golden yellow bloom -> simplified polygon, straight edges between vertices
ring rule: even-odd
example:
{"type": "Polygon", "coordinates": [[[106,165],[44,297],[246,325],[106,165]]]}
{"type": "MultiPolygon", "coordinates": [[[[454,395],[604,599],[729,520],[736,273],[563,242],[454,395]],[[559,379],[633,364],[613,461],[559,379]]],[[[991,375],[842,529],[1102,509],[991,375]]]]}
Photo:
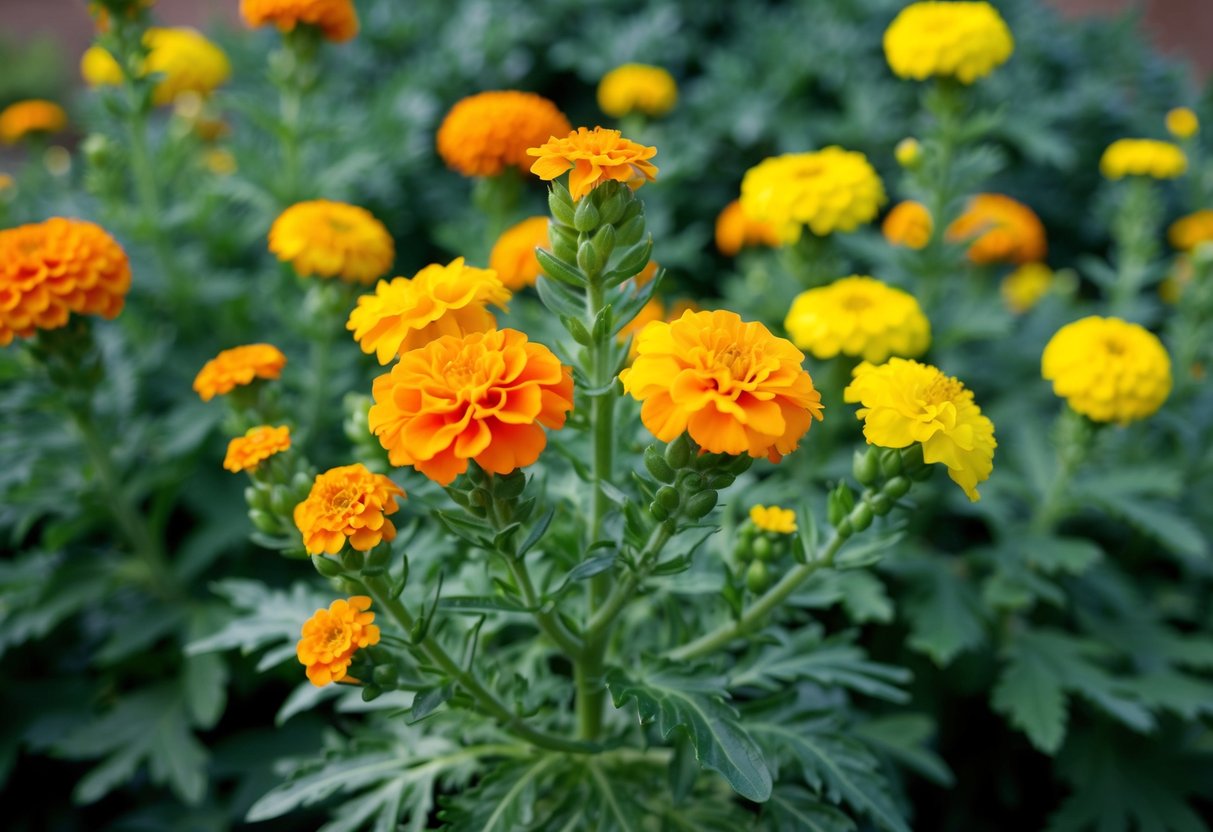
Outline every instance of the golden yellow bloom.
{"type": "Polygon", "coordinates": [[[289,426],[274,427],[266,425],[251,427],[243,436],[230,439],[223,465],[225,469],[234,473],[255,469],[261,462],[278,453],[288,450],[291,445],[289,426]]]}
{"type": "Polygon", "coordinates": [[[1021,265],[1002,280],[1000,287],[1000,292],[1007,307],[1016,314],[1025,313],[1037,304],[1047,293],[1052,284],[1054,276],[1053,271],[1044,263],[1034,262],[1021,265]]]}
{"type": "Polygon", "coordinates": [[[417,272],[412,279],[400,277],[378,283],[374,294],[361,296],[346,325],[365,353],[375,352],[380,363],[387,364],[396,356],[421,347],[443,336],[458,336],[495,329],[496,320],[487,307],[491,304],[503,308],[511,295],[494,271],[467,266],[461,257],[446,265],[432,264],[417,272]]]}
{"type": "Polygon", "coordinates": [[[761,505],[756,505],[750,508],[749,516],[752,523],[761,530],[781,534],[794,534],[798,528],[794,511],[776,506],[765,507],[761,505]]]}
{"type": "Polygon", "coordinates": [[[637,353],[638,340],[634,338],[652,321],[663,321],[671,323],[679,318],[687,311],[700,311],[698,305],[692,301],[684,299],[676,300],[668,310],[661,298],[653,296],[639,311],[635,317],[622,328],[617,335],[617,339],[621,344],[631,338],[629,349],[629,360],[634,359],[637,353]]]}
{"type": "Polygon", "coordinates": [[[316,476],[308,497],[296,506],[293,513],[294,521],[302,536],[306,551],[310,554],[338,554],[348,540],[351,547],[360,551],[368,551],[383,541],[392,541],[396,535],[395,525],[386,517],[399,509],[396,497],[405,497],[404,491],[385,475],[373,473],[360,463],[330,469],[316,476]]]}
{"type": "Polygon", "coordinates": [[[0,142],[7,144],[14,144],[30,135],[55,133],[64,129],[67,122],[66,112],[57,104],[50,101],[34,99],[15,102],[0,111],[0,142]]]}
{"type": "Polygon", "coordinates": [[[114,239],[97,225],[84,221],[55,218],[42,222],[0,231],[0,347],[9,344],[15,336],[29,337],[38,329],[53,329],[65,325],[70,314],[93,314],[109,319],[116,317],[122,309],[131,280],[130,264],[126,254],[114,239]]]}
{"type": "Polygon", "coordinates": [[[503,232],[492,248],[489,259],[489,269],[495,271],[507,290],[516,291],[535,283],[541,271],[535,248],[550,248],[548,228],[549,218],[545,216],[535,216],[524,220],[503,232]]]}
{"type": "Polygon", "coordinates": [[[968,258],[977,265],[1000,262],[1022,263],[1043,261],[1047,252],[1045,229],[1038,216],[1027,206],[1007,196],[999,194],[977,194],[970,199],[965,210],[947,229],[946,238],[953,242],[969,241],[968,258]]]}
{"type": "Polygon", "coordinates": [[[917,166],[921,160],[922,154],[921,146],[918,140],[912,137],[907,137],[898,142],[894,150],[895,159],[902,168],[911,169],[917,166]]]}
{"type": "Polygon", "coordinates": [[[926,463],[942,463],[947,467],[950,478],[960,486],[971,501],[979,500],[977,484],[989,478],[993,468],[993,455],[997,444],[992,423],[974,402],[973,395],[958,379],[943,374],[938,368],[912,360],[894,358],[879,366],[864,362],[855,369],[853,381],[844,391],[845,402],[861,404],[856,416],[864,422],[863,432],[868,444],[889,448],[905,448],[920,442],[926,463]]]}
{"type": "Polygon", "coordinates": [[[526,170],[532,165],[527,150],[546,141],[551,137],[566,135],[572,128],[565,116],[552,101],[536,94],[510,90],[485,92],[462,99],[453,106],[440,125],[436,139],[438,153],[449,167],[468,177],[486,177],[500,175],[508,166],[526,170]]]}
{"type": "Polygon", "coordinates": [[[581,127],[562,138],[553,137],[540,146],[528,148],[526,154],[538,158],[529,170],[545,181],[550,181],[571,170],[569,178],[569,189],[573,200],[578,200],[606,181],[619,181],[636,190],[647,181],[654,181],[659,170],[649,161],[657,152],[656,148],[643,146],[622,137],[620,131],[597,127],[592,130],[581,127]]]}
{"type": "Polygon", "coordinates": [[[1180,107],[1170,110],[1166,115],[1165,121],[1167,130],[1176,138],[1182,140],[1190,138],[1199,131],[1199,119],[1194,111],[1186,107],[1180,107]]]}
{"type": "Polygon", "coordinates": [[[1160,408],[1170,393],[1172,382],[1170,357],[1160,340],[1141,326],[1118,319],[1090,316],[1062,327],[1049,341],[1042,355],[1042,377],[1052,382],[1055,394],[1066,399],[1074,410],[1095,421],[1126,423],[1148,417],[1160,408]]]}
{"type": "Polygon", "coordinates": [[[917,201],[907,200],[894,206],[884,220],[881,227],[882,233],[890,244],[920,250],[928,244],[934,229],[933,220],[926,206],[917,201]]]}
{"type": "Polygon", "coordinates": [[[447,336],[404,354],[390,372],[375,379],[373,386],[374,405],[369,410],[369,427],[389,453],[392,465],[408,465],[442,485],[450,484],[474,459],[483,470],[504,475],[535,462],[547,443],[542,426],[559,430],[573,406],[573,373],[544,345],[528,341],[525,333],[507,329],[458,336],[447,336]]]}
{"type": "MultiPolygon", "coordinates": [[[[140,75],[159,74],[153,93],[153,102],[158,105],[170,104],[183,92],[206,96],[227,81],[231,73],[231,67],[226,55],[219,47],[194,29],[186,28],[148,28],[143,41],[149,51],[140,75]]],[[[84,80],[91,86],[115,86],[123,83],[124,75],[123,70],[111,54],[100,46],[94,45],[87,50],[81,60],[81,70],[84,80]]]]}
{"type": "Polygon", "coordinates": [[[743,211],[739,200],[732,200],[718,215],[715,226],[715,240],[717,248],[723,256],[732,257],[739,253],[743,248],[761,246],[777,247],[782,243],[773,226],[768,223],[749,219],[743,211]]]}
{"type": "Polygon", "coordinates": [[[930,342],[930,326],[917,301],[912,295],[868,276],[855,275],[837,280],[828,285],[803,292],[794,299],[785,321],[785,328],[796,346],[809,352],[819,359],[830,359],[840,354],[861,357],[866,361],[879,363],[891,356],[915,357],[925,352],[930,342]]]}
{"type": "Polygon", "coordinates": [[[1147,139],[1119,139],[1107,147],[1100,160],[1100,171],[1106,178],[1114,180],[1129,176],[1142,176],[1157,179],[1172,179],[1180,176],[1187,171],[1187,159],[1182,149],[1170,142],[1147,139]]]}
{"type": "Polygon", "coordinates": [[[273,25],[283,32],[290,32],[300,25],[317,27],[326,39],[336,42],[344,42],[353,38],[359,30],[359,20],[352,0],[241,0],[240,12],[247,25],[254,27],[273,25]]]}
{"type": "Polygon", "coordinates": [[[369,211],[357,206],[326,200],[314,200],[295,204],[286,209],[274,222],[269,233],[269,249],[280,261],[289,262],[299,276],[337,277],[346,282],[370,284],[390,269],[395,255],[393,242],[386,228],[369,211]]]}
{"type": "Polygon", "coordinates": [[[661,67],[630,62],[613,69],[602,78],[597,89],[597,98],[600,109],[609,116],[618,118],[637,111],[650,116],[661,116],[672,110],[677,100],[677,85],[670,73],[661,67]]]}
{"type": "Polygon", "coordinates": [[[1190,252],[1202,244],[1213,242],[1213,210],[1203,209],[1180,218],[1170,225],[1168,232],[1168,240],[1176,250],[1190,252]]]}
{"type": "Polygon", "coordinates": [[[318,687],[346,679],[349,667],[358,649],[378,644],[381,636],[378,626],[373,624],[374,614],[370,612],[371,598],[364,596],[354,596],[346,600],[334,600],[328,609],[318,609],[302,628],[301,638],[297,646],[297,658],[306,668],[307,677],[312,684],[318,687]]]}
{"type": "Polygon", "coordinates": [[[205,402],[217,395],[225,395],[237,387],[250,384],[257,379],[278,379],[286,362],[286,356],[274,346],[262,343],[236,347],[222,351],[217,356],[206,363],[196,376],[192,387],[205,402]]]}
{"type": "Polygon", "coordinates": [[[774,461],[795,449],[815,418],[822,419],[820,395],[801,365],[805,356],[789,342],[771,334],[760,322],[743,322],[735,312],[723,311],[687,312],[671,324],[658,321],[648,324],[637,337],[637,356],[631,367],[619,374],[625,391],[643,403],[641,414],[643,423],[660,441],[671,442],[685,431],[707,452],[770,457],[774,461]]]}
{"type": "Polygon", "coordinates": [[[814,235],[824,236],[836,231],[851,231],[861,224],[871,221],[886,198],[881,180],[862,153],[831,146],[816,152],[787,154],[766,159],[746,172],[742,182],[740,203],[746,216],[752,220],[769,223],[783,243],[795,243],[806,225],[814,235]]]}
{"type": "Polygon", "coordinates": [[[883,41],[886,58],[892,71],[901,78],[924,80],[929,77],[951,77],[967,85],[987,75],[1010,57],[1014,49],[1014,40],[1005,22],[994,7],[986,2],[916,2],[904,8],[886,30],[883,41]]]}

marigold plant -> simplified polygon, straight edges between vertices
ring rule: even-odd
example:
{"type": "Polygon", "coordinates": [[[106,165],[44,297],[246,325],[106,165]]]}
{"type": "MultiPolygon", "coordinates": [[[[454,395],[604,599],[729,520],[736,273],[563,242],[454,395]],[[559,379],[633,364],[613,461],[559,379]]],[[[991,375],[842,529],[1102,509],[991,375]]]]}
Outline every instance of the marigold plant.
{"type": "Polygon", "coordinates": [[[968,256],[973,263],[984,264],[1000,262],[1023,263],[1041,261],[1048,251],[1044,225],[1032,209],[1013,198],[1000,194],[978,194],[969,200],[964,211],[948,228],[946,236],[951,241],[969,243],[968,256]]]}
{"type": "Polygon", "coordinates": [[[193,388],[205,402],[218,395],[224,395],[239,387],[251,384],[258,379],[278,379],[286,362],[286,356],[273,345],[261,343],[230,348],[222,351],[204,365],[194,379],[193,388]]]}
{"type": "Polygon", "coordinates": [[[625,183],[634,189],[655,179],[659,169],[649,161],[657,152],[656,148],[643,146],[623,137],[619,131],[597,127],[592,130],[581,127],[564,137],[553,136],[549,141],[526,151],[528,156],[539,157],[531,166],[530,171],[545,180],[551,180],[569,171],[569,190],[574,200],[579,200],[604,182],[615,181],[625,183]]]}
{"type": "Polygon", "coordinates": [[[337,42],[350,41],[359,31],[359,21],[353,0],[240,0],[240,15],[251,28],[272,25],[284,32],[290,32],[301,26],[316,27],[326,39],[337,42]]]}
{"type": "Polygon", "coordinates": [[[1147,139],[1119,139],[1106,148],[1100,160],[1100,171],[1108,179],[1120,179],[1130,175],[1155,179],[1171,179],[1181,176],[1187,171],[1188,165],[1186,156],[1181,148],[1169,142],[1147,139]]]}
{"type": "Polygon", "coordinates": [[[755,505],[750,508],[748,516],[750,520],[758,529],[779,534],[793,534],[798,530],[794,511],[776,506],[769,506],[755,505]]]}
{"type": "Polygon", "coordinates": [[[1031,309],[1047,294],[1054,281],[1054,271],[1043,263],[1034,262],[1021,265],[1005,277],[1000,284],[1000,292],[1005,303],[1012,312],[1021,314],[1031,309]]]}
{"type": "Polygon", "coordinates": [[[1199,130],[1199,118],[1192,109],[1185,107],[1178,107],[1167,112],[1165,119],[1166,129],[1176,138],[1182,140],[1192,138],[1199,130]]]}
{"type": "Polygon", "coordinates": [[[279,426],[259,425],[248,429],[243,436],[233,438],[229,443],[223,464],[225,469],[234,473],[255,470],[259,464],[274,455],[289,450],[291,443],[289,426],[279,426]]]}
{"type": "Polygon", "coordinates": [[[550,247],[548,231],[549,220],[547,216],[536,216],[527,218],[505,230],[494,244],[489,257],[489,269],[495,272],[507,289],[515,291],[534,284],[541,271],[534,249],[550,247]]]}
{"type": "MultiPolygon", "coordinates": [[[[156,76],[152,100],[159,105],[171,104],[186,92],[207,96],[228,81],[231,74],[231,67],[225,52],[200,33],[190,28],[149,28],[144,37],[147,56],[139,71],[140,77],[156,76]]],[[[125,73],[114,56],[100,46],[94,45],[87,50],[81,60],[81,74],[90,86],[118,86],[124,81],[125,73]]]]}
{"type": "Polygon", "coordinates": [[[37,99],[14,102],[0,111],[0,142],[7,144],[14,144],[32,135],[49,134],[62,131],[67,123],[67,113],[55,102],[37,99]]]}
{"type": "Polygon", "coordinates": [[[618,118],[633,112],[639,112],[649,116],[661,116],[672,110],[677,100],[677,85],[672,75],[663,68],[645,64],[629,63],[617,67],[604,75],[597,88],[597,98],[600,109],[609,116],[618,118]]]}
{"type": "Polygon", "coordinates": [[[917,80],[935,76],[954,78],[965,84],[971,84],[1005,62],[1014,51],[1014,41],[1009,29],[995,7],[986,2],[936,2],[930,0],[909,4],[897,15],[884,34],[884,51],[890,67],[899,77],[917,80]]]}
{"type": "Polygon", "coordinates": [[[1181,217],[1173,222],[1170,226],[1167,233],[1168,240],[1173,247],[1180,251],[1191,252],[1199,246],[1213,241],[1213,210],[1203,209],[1181,217]]]}
{"type": "Polygon", "coordinates": [[[468,177],[496,177],[511,167],[526,171],[531,167],[529,149],[557,136],[564,136],[572,129],[566,117],[552,101],[537,94],[511,90],[485,92],[462,99],[447,113],[438,130],[436,138],[438,153],[449,167],[468,177]]]}
{"type": "Polygon", "coordinates": [[[373,624],[375,614],[369,611],[372,603],[371,598],[364,596],[354,596],[347,599],[339,599],[332,602],[328,609],[318,609],[313,616],[304,623],[296,652],[299,662],[305,666],[308,680],[318,688],[334,682],[359,681],[346,677],[357,650],[378,644],[381,637],[379,627],[373,624]]]}
{"type": "Polygon", "coordinates": [[[908,200],[895,205],[882,222],[881,231],[886,240],[891,244],[917,250],[925,248],[931,238],[934,228],[934,224],[927,207],[918,201],[908,200]]]}
{"type": "Polygon", "coordinates": [[[930,326],[916,299],[908,293],[868,276],[855,275],[835,281],[827,286],[805,291],[793,300],[784,324],[793,344],[820,359],[829,359],[839,355],[855,356],[874,363],[882,362],[891,356],[916,357],[925,352],[930,342],[930,326]]]}
{"type": "Polygon", "coordinates": [[[404,491],[385,475],[373,473],[360,463],[330,469],[316,476],[307,498],[294,508],[293,519],[302,536],[306,551],[311,555],[336,554],[347,544],[359,551],[368,551],[383,541],[393,541],[397,530],[387,515],[396,513],[400,509],[395,497],[404,497],[404,491]]]}
{"type": "Polygon", "coordinates": [[[314,200],[291,205],[276,218],[269,232],[269,250],[283,262],[288,262],[299,276],[335,277],[348,282],[371,284],[389,270],[395,257],[394,244],[385,227],[368,211],[358,206],[326,200],[314,200]]]}
{"type": "Polygon", "coordinates": [[[743,248],[758,247],[776,247],[781,244],[781,240],[774,227],[769,223],[750,219],[743,210],[739,200],[733,200],[725,206],[717,217],[715,225],[715,242],[718,251],[726,257],[736,256],[743,248]]]}

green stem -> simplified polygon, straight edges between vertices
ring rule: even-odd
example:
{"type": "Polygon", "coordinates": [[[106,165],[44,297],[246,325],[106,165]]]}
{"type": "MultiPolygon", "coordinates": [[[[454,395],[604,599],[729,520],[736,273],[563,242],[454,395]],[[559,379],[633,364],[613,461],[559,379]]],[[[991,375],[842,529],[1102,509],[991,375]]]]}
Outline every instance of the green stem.
{"type": "Polygon", "coordinates": [[[535,610],[533,614],[539,628],[561,648],[574,661],[581,655],[584,645],[579,637],[569,630],[558,615],[540,610],[540,602],[524,560],[503,553],[503,557],[521,592],[527,606],[535,610]]]}
{"type": "Polygon", "coordinates": [[[1113,314],[1125,317],[1148,277],[1150,263],[1157,253],[1156,233],[1160,209],[1152,181],[1145,177],[1135,176],[1128,182],[1113,225],[1113,235],[1116,245],[1116,281],[1110,290],[1110,307],[1113,314]]]}
{"type": "Polygon", "coordinates": [[[606,600],[595,612],[588,623],[586,631],[587,639],[596,637],[606,632],[617,616],[628,603],[635,599],[635,593],[649,566],[673,535],[673,531],[668,523],[662,523],[653,529],[647,542],[639,557],[636,569],[630,572],[619,582],[606,600]]]}

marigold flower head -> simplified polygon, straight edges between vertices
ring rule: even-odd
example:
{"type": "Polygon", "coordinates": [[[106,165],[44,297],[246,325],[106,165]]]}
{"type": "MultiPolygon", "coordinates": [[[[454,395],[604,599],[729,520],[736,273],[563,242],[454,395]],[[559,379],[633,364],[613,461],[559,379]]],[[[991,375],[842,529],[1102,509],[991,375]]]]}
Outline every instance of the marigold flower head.
{"type": "Polygon", "coordinates": [[[457,258],[447,265],[431,264],[418,272],[410,279],[400,277],[378,283],[374,293],[360,297],[346,324],[365,353],[374,352],[381,364],[387,364],[396,356],[421,347],[442,336],[484,332],[495,328],[496,320],[487,307],[491,304],[503,308],[511,295],[494,271],[467,266],[463,258],[457,258]]]}
{"type": "Polygon", "coordinates": [[[861,404],[856,416],[864,422],[864,436],[869,444],[889,448],[906,448],[915,443],[921,444],[925,463],[944,463],[952,480],[961,486],[971,501],[979,500],[977,484],[989,478],[993,468],[993,455],[997,444],[992,423],[974,402],[973,395],[960,381],[941,372],[938,368],[912,360],[894,358],[879,366],[864,362],[854,370],[854,378],[844,392],[845,402],[861,404]]]}
{"type": "Polygon", "coordinates": [[[1166,115],[1165,122],[1168,132],[1176,138],[1182,140],[1190,138],[1199,131],[1199,119],[1194,111],[1186,107],[1180,107],[1170,110],[1166,115]]]}
{"type": "Polygon", "coordinates": [[[921,202],[906,200],[894,206],[884,220],[881,227],[882,234],[890,244],[916,250],[920,250],[928,244],[934,229],[933,220],[928,209],[921,202]]]}
{"type": "Polygon", "coordinates": [[[752,523],[761,530],[779,534],[794,534],[797,530],[796,516],[794,511],[776,506],[765,507],[761,505],[754,505],[749,512],[749,517],[752,523]]]}
{"type": "Polygon", "coordinates": [[[250,384],[257,379],[278,379],[286,362],[286,356],[274,346],[262,342],[224,350],[204,365],[195,378],[193,388],[205,402],[217,395],[225,395],[237,387],[250,384]]]}
{"type": "Polygon", "coordinates": [[[1168,232],[1168,239],[1172,247],[1180,251],[1190,252],[1203,244],[1213,242],[1213,210],[1203,209],[1180,218],[1170,225],[1168,232]]]}
{"type": "Polygon", "coordinates": [[[14,144],[31,135],[56,133],[64,129],[67,122],[66,112],[56,103],[38,98],[14,103],[0,111],[0,142],[7,144],[14,144]]]}
{"type": "Polygon", "coordinates": [[[968,258],[977,265],[1002,262],[1021,263],[1042,261],[1047,253],[1046,233],[1043,224],[1031,208],[1007,196],[999,194],[977,194],[969,200],[965,210],[948,228],[946,236],[949,241],[958,242],[969,241],[968,258]]]}
{"type": "Polygon", "coordinates": [[[253,470],[263,461],[274,455],[288,450],[291,445],[289,426],[274,427],[266,425],[251,427],[243,436],[232,438],[229,443],[223,465],[225,469],[234,473],[253,470]]]}
{"type": "Polygon", "coordinates": [[[247,25],[254,27],[273,25],[283,32],[293,31],[298,25],[316,27],[326,39],[335,42],[350,41],[359,31],[359,20],[352,0],[241,0],[240,13],[247,25]]]}
{"type": "Polygon", "coordinates": [[[1158,179],[1171,179],[1179,177],[1187,171],[1187,159],[1182,149],[1170,142],[1148,139],[1120,139],[1108,146],[1101,157],[1100,170],[1104,177],[1114,180],[1129,176],[1140,176],[1158,179]]]}
{"type": "Polygon", "coordinates": [[[687,311],[700,311],[699,306],[692,301],[683,299],[676,301],[668,308],[661,298],[653,296],[639,311],[634,318],[621,328],[617,335],[617,340],[622,343],[632,338],[629,350],[629,359],[634,359],[637,353],[638,340],[634,338],[652,321],[663,321],[671,323],[679,318],[687,311]]]}
{"type": "Polygon", "coordinates": [[[1074,410],[1097,422],[1115,422],[1123,424],[1150,416],[1162,406],[1172,387],[1171,363],[1167,351],[1156,336],[1141,326],[1118,319],[1090,316],[1062,327],[1048,342],[1042,356],[1042,377],[1052,382],[1055,394],[1066,399],[1074,410]]]}
{"type": "Polygon", "coordinates": [[[893,150],[895,158],[901,168],[910,169],[915,168],[922,159],[922,149],[918,139],[911,137],[901,139],[893,150]]]}
{"type": "Polygon", "coordinates": [[[1003,279],[1000,286],[1000,292],[1007,307],[1016,314],[1025,313],[1037,304],[1047,293],[1052,285],[1054,277],[1053,271],[1044,263],[1035,262],[1021,265],[1003,279]]]}
{"type": "Polygon", "coordinates": [[[308,679],[317,687],[345,680],[354,655],[358,649],[378,644],[381,636],[378,626],[373,624],[374,613],[370,612],[371,598],[364,596],[354,596],[345,600],[339,599],[332,602],[328,609],[318,609],[302,628],[301,638],[297,645],[297,659],[305,666],[308,679]]]}
{"type": "Polygon", "coordinates": [[[882,182],[863,154],[833,146],[820,151],[788,154],[766,159],[746,172],[742,182],[740,203],[746,216],[752,220],[769,223],[783,243],[795,243],[806,225],[814,235],[824,236],[836,231],[851,231],[861,224],[871,221],[886,198],[882,182]]]}
{"type": "Polygon", "coordinates": [[[274,222],[269,233],[269,249],[280,261],[289,262],[299,276],[337,277],[347,282],[370,284],[390,269],[395,255],[394,244],[384,225],[365,209],[354,205],[326,200],[315,200],[297,203],[286,209],[274,222]]]}
{"type": "Polygon", "coordinates": [[[405,497],[404,491],[385,475],[373,473],[360,463],[330,469],[317,475],[307,498],[296,506],[293,513],[294,521],[302,536],[306,551],[311,555],[339,553],[348,539],[351,548],[361,551],[368,551],[381,543],[395,539],[396,528],[386,516],[396,512],[399,507],[395,497],[405,497]]]}
{"type": "Polygon", "coordinates": [[[42,222],[0,231],[0,346],[10,344],[14,336],[29,337],[38,329],[54,329],[66,324],[71,313],[97,315],[109,319],[116,317],[122,309],[131,280],[130,264],[126,254],[116,241],[99,226],[85,221],[55,218],[42,222]]]}
{"type": "Polygon", "coordinates": [[[550,248],[547,216],[534,216],[526,219],[504,231],[493,246],[489,259],[489,268],[496,273],[506,288],[515,291],[534,284],[541,272],[535,248],[550,248]]]}
{"type": "MultiPolygon", "coordinates": [[[[141,69],[141,76],[155,74],[159,76],[153,91],[153,102],[158,105],[170,104],[182,93],[208,95],[228,80],[231,73],[231,66],[225,53],[215,44],[194,29],[182,27],[176,28],[151,27],[145,32],[144,41],[148,54],[141,69]]],[[[100,46],[94,44],[85,52],[81,61],[82,77],[91,86],[117,86],[123,82],[124,72],[112,55],[100,46]]]]}
{"type": "Polygon", "coordinates": [[[486,177],[500,175],[508,166],[526,170],[532,165],[527,150],[546,141],[549,137],[566,135],[572,128],[566,117],[552,101],[533,93],[509,90],[484,92],[462,99],[453,106],[440,125],[436,139],[438,152],[448,167],[468,177],[486,177]]]}
{"type": "Polygon", "coordinates": [[[552,137],[540,146],[527,149],[526,154],[537,158],[529,170],[545,181],[550,181],[571,170],[569,181],[570,193],[575,202],[606,181],[620,181],[635,189],[647,182],[655,180],[659,169],[649,161],[657,152],[656,148],[644,146],[622,137],[620,131],[596,127],[592,130],[581,127],[562,138],[552,137]]]}
{"type": "Polygon", "coordinates": [[[658,440],[669,443],[686,431],[705,452],[769,457],[774,461],[795,449],[815,418],[822,419],[820,395],[801,365],[804,357],[790,342],[772,335],[760,322],[743,322],[736,313],[723,310],[711,312],[686,312],[672,323],[657,321],[648,324],[637,337],[635,362],[619,375],[625,391],[642,403],[641,419],[658,440]]]}
{"type": "Polygon", "coordinates": [[[718,251],[726,257],[736,256],[743,248],[762,246],[777,247],[782,243],[774,227],[768,223],[751,219],[745,215],[739,200],[733,200],[727,204],[718,216],[715,225],[715,241],[718,251]]]}
{"type": "Polygon", "coordinates": [[[373,386],[374,405],[369,410],[369,426],[388,453],[392,465],[409,466],[445,486],[466,470],[471,459],[489,473],[506,474],[535,462],[547,443],[543,428],[560,429],[573,405],[573,373],[544,345],[528,341],[526,334],[510,329],[445,337],[404,354],[390,372],[375,379],[373,386]]]}
{"type": "Polygon", "coordinates": [[[671,74],[663,68],[646,64],[630,63],[619,66],[602,77],[597,90],[597,98],[600,109],[608,115],[617,118],[625,116],[633,112],[640,112],[649,116],[661,116],[672,110],[677,100],[677,85],[671,74]]]}
{"type": "Polygon", "coordinates": [[[915,357],[925,352],[930,342],[930,326],[916,299],[908,293],[868,276],[855,275],[837,280],[826,286],[808,290],[795,297],[785,321],[785,327],[795,345],[824,360],[841,354],[861,357],[867,361],[879,363],[891,356],[915,357]]]}
{"type": "Polygon", "coordinates": [[[901,78],[923,80],[929,77],[951,77],[967,85],[985,76],[1008,59],[1014,50],[1014,40],[1005,22],[994,7],[986,2],[916,2],[902,9],[885,32],[883,41],[886,58],[892,71],[901,78]]]}

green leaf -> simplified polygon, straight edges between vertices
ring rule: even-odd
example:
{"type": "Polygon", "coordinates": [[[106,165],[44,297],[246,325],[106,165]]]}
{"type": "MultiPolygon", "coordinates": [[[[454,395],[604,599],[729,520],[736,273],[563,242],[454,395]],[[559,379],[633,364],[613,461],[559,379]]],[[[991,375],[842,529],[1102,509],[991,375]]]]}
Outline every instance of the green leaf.
{"type": "Polygon", "coordinates": [[[1047,754],[1055,754],[1064,738],[1067,718],[1066,698],[1063,686],[1054,670],[1040,654],[1013,648],[1010,661],[1003,667],[992,693],[992,708],[1007,716],[1013,726],[1023,731],[1035,747],[1047,754]]]}
{"type": "Polygon", "coordinates": [[[549,507],[535,524],[530,529],[526,537],[519,546],[516,553],[516,558],[523,558],[540,540],[548,529],[555,514],[555,507],[549,507]]]}
{"type": "Polygon", "coordinates": [[[1060,572],[1073,575],[1080,575],[1103,558],[1103,550],[1091,541],[1081,538],[1049,537],[1047,538],[1032,538],[1025,542],[1022,548],[1026,555],[1027,563],[1045,573],[1051,575],[1060,572]]]}
{"type": "Polygon", "coordinates": [[[851,832],[856,829],[854,822],[838,809],[821,801],[807,790],[797,785],[779,785],[774,790],[771,800],[763,806],[762,819],[767,825],[763,827],[771,832],[851,832]]]}
{"type": "Polygon", "coordinates": [[[525,761],[499,764],[474,787],[455,797],[442,799],[443,807],[438,814],[445,832],[510,832],[530,828],[535,818],[535,805],[540,785],[547,778],[556,774],[553,770],[563,763],[563,758],[557,755],[541,755],[525,761]]]}
{"type": "Polygon", "coordinates": [[[441,609],[463,614],[474,614],[498,612],[515,613],[523,613],[532,612],[530,608],[502,596],[443,596],[438,599],[437,605],[441,609]]]}
{"type": "Polygon", "coordinates": [[[454,692],[454,685],[446,684],[418,692],[414,699],[410,714],[410,722],[415,723],[425,719],[444,703],[450,699],[454,692]]]}
{"type": "Polygon", "coordinates": [[[607,571],[613,567],[617,560],[617,555],[613,554],[596,556],[583,560],[571,569],[554,589],[549,593],[551,597],[557,597],[568,589],[572,584],[589,578],[607,571]]]}
{"type": "Polygon", "coordinates": [[[1203,561],[1208,553],[1208,543],[1199,528],[1188,518],[1177,513],[1166,503],[1143,498],[1135,494],[1126,494],[1114,489],[1104,488],[1101,483],[1091,482],[1073,490],[1074,499],[1093,503],[1122,520],[1143,534],[1159,543],[1172,553],[1187,561],[1203,561]]]}
{"type": "Polygon", "coordinates": [[[954,573],[946,562],[933,559],[924,559],[915,566],[915,585],[904,605],[911,629],[910,647],[927,655],[939,666],[946,666],[961,652],[978,646],[984,642],[985,635],[980,602],[972,587],[954,573]]]}
{"type": "MultiPolygon", "coordinates": [[[[186,655],[193,656],[225,650],[238,649],[245,655],[264,648],[285,643],[293,646],[297,642],[301,625],[319,608],[326,608],[332,600],[331,592],[320,592],[302,583],[296,583],[287,591],[271,589],[259,581],[239,579],[228,579],[211,584],[212,591],[226,599],[235,609],[244,614],[237,617],[213,634],[191,642],[185,646],[186,655]]],[[[280,661],[286,661],[292,655],[282,654],[280,661]]]]}
{"type": "Polygon", "coordinates": [[[870,719],[856,725],[855,730],[866,741],[902,764],[940,786],[951,787],[955,779],[948,765],[926,745],[936,732],[932,718],[922,714],[905,713],[870,719]]]}

